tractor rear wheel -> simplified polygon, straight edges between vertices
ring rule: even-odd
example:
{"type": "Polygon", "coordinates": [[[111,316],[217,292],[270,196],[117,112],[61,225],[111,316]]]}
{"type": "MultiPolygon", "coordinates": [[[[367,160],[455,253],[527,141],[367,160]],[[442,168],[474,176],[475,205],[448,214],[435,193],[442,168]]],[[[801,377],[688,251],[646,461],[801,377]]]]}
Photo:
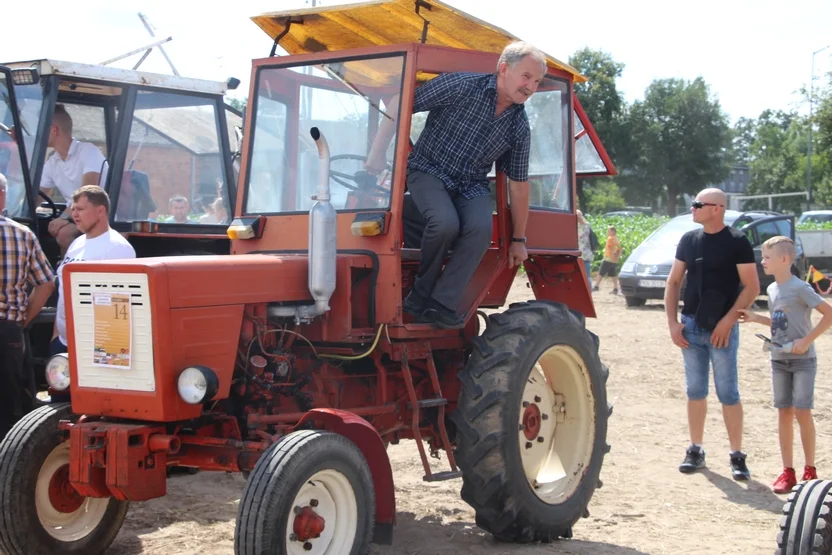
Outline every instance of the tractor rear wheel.
{"type": "Polygon", "coordinates": [[[462,498],[476,510],[476,524],[502,541],[523,542],[550,541],[559,537],[571,537],[573,524],[582,516],[588,516],[587,506],[596,488],[604,456],[609,450],[606,440],[607,420],[612,410],[606,399],[607,368],[598,359],[598,338],[586,330],[583,316],[561,304],[541,301],[512,304],[506,312],[489,315],[485,333],[473,340],[474,350],[460,377],[463,386],[458,407],[452,416],[457,428],[456,459],[463,473],[462,498]]]}
{"type": "Polygon", "coordinates": [[[58,428],[59,420],[73,419],[70,404],[64,403],[43,406],[29,413],[17,422],[0,445],[0,551],[10,555],[72,554],[95,555],[104,553],[116,537],[124,521],[129,503],[112,498],[90,498],[79,495],[69,482],[69,441],[62,441],[58,428]]]}
{"type": "Polygon", "coordinates": [[[794,488],[783,508],[783,515],[780,522],[780,531],[777,536],[777,555],[832,555],[832,480],[811,480],[800,484],[794,488]]]}
{"type": "Polygon", "coordinates": [[[290,433],[268,449],[258,461],[248,480],[240,503],[235,533],[235,555],[252,555],[266,553],[284,555],[318,555],[363,554],[368,552],[375,525],[375,498],[370,469],[362,453],[352,441],[338,434],[313,430],[303,430],[290,433]]]}

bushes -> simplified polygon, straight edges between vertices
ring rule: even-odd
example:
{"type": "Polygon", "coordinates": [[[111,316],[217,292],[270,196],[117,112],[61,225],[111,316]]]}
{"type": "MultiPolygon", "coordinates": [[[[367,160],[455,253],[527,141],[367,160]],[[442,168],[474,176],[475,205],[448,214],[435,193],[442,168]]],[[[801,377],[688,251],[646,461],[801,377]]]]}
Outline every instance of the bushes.
{"type": "Polygon", "coordinates": [[[598,236],[602,246],[595,254],[592,269],[596,272],[604,255],[604,249],[607,233],[607,228],[611,225],[615,227],[622,246],[622,254],[619,263],[623,263],[633,250],[650,234],[669,219],[668,217],[643,216],[627,217],[619,216],[609,217],[586,215],[587,221],[598,236]]]}

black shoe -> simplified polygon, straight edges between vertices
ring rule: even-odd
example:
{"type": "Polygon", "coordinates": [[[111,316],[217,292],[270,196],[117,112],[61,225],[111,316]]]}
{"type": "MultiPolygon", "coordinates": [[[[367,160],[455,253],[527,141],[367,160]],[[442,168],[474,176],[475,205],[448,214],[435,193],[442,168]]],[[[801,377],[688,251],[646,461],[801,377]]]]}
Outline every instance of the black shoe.
{"type": "Polygon", "coordinates": [[[691,473],[701,468],[705,468],[705,452],[699,447],[692,446],[687,449],[685,458],[683,462],[679,467],[679,471],[683,473],[691,473]]]}
{"type": "Polygon", "coordinates": [[[443,329],[456,329],[464,327],[464,319],[458,316],[455,311],[451,310],[437,302],[433,301],[430,308],[426,309],[422,314],[418,321],[422,323],[429,323],[443,329]]]}
{"type": "Polygon", "coordinates": [[[417,317],[422,315],[428,307],[428,301],[413,289],[403,301],[403,311],[417,317]]]}
{"type": "Polygon", "coordinates": [[[750,477],[750,472],[746,464],[746,454],[739,451],[736,451],[730,454],[730,464],[732,471],[732,476],[734,480],[741,481],[748,480],[750,477]]]}

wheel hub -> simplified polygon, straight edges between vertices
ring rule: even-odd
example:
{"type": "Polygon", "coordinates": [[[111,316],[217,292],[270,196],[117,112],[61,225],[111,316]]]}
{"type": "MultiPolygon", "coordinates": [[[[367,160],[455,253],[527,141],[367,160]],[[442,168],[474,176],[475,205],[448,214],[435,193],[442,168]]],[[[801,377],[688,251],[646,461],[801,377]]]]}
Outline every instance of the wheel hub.
{"type": "Polygon", "coordinates": [[[53,507],[58,511],[62,513],[72,513],[78,510],[84,502],[84,498],[74,489],[69,480],[69,465],[65,464],[55,471],[50,480],[48,487],[48,493],[49,499],[53,507]]]}
{"type": "Polygon", "coordinates": [[[526,438],[531,441],[538,437],[541,427],[541,414],[540,410],[536,404],[531,404],[526,407],[523,416],[523,431],[526,438]]]}
{"type": "Polygon", "coordinates": [[[317,514],[311,506],[306,506],[299,510],[296,515],[293,524],[293,530],[298,542],[306,542],[311,539],[319,538],[325,529],[325,522],[324,518],[317,514]]]}

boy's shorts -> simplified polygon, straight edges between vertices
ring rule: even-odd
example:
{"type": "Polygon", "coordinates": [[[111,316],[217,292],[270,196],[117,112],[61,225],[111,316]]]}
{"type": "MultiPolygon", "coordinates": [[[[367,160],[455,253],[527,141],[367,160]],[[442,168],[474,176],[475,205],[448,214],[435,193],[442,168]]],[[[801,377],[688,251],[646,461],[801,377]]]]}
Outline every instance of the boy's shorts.
{"type": "Polygon", "coordinates": [[[814,384],[817,367],[817,358],[801,358],[786,360],[771,360],[772,374],[772,383],[774,406],[779,409],[784,408],[813,409],[814,384]]]}
{"type": "Polygon", "coordinates": [[[601,264],[599,271],[600,276],[605,277],[607,276],[611,277],[615,277],[617,274],[617,263],[605,260],[601,264]]]}

